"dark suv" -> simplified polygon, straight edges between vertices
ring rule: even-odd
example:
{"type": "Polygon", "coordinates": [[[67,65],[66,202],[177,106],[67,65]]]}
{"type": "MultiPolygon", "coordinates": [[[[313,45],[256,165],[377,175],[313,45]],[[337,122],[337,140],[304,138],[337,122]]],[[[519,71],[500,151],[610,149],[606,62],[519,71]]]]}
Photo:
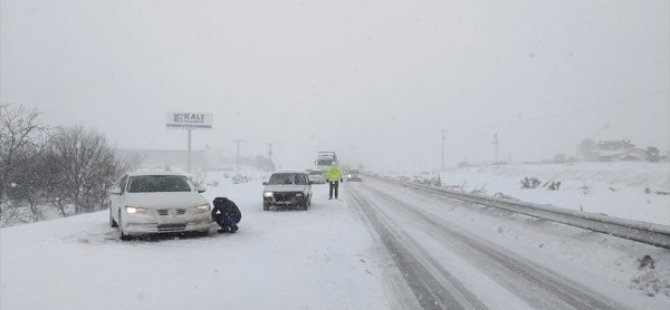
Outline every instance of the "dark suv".
{"type": "Polygon", "coordinates": [[[308,176],[305,172],[295,171],[286,171],[272,174],[268,182],[262,182],[265,187],[263,193],[263,210],[268,211],[271,206],[296,207],[306,211],[311,204],[312,193],[311,186],[312,182],[309,181],[308,176]]]}

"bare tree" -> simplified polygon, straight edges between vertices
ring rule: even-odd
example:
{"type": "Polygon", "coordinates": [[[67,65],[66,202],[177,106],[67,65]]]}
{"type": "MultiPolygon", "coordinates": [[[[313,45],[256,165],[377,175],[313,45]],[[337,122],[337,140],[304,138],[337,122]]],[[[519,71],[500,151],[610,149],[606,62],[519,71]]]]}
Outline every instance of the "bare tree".
{"type": "Polygon", "coordinates": [[[115,157],[104,136],[92,130],[87,130],[80,126],[66,127],[58,127],[50,136],[49,143],[50,161],[51,169],[55,174],[54,194],[51,201],[60,211],[63,216],[67,215],[66,209],[67,205],[72,205],[75,213],[96,211],[106,207],[108,200],[108,191],[123,166],[115,157]]]}
{"type": "Polygon", "coordinates": [[[26,222],[39,220],[41,216],[40,206],[51,204],[56,207],[62,216],[74,213],[89,212],[105,208],[108,203],[108,192],[114,181],[124,170],[137,163],[119,161],[107,143],[106,138],[93,130],[87,130],[80,126],[60,127],[48,131],[35,120],[39,113],[27,110],[21,106],[1,104],[0,111],[0,209],[3,222],[26,222]]]}
{"type": "Polygon", "coordinates": [[[42,210],[38,207],[46,203],[49,192],[49,187],[51,176],[46,172],[47,160],[45,143],[35,143],[26,146],[16,153],[13,162],[15,172],[12,177],[12,184],[8,187],[6,196],[12,201],[12,207],[22,208],[22,204],[26,205],[30,215],[29,221],[39,221],[42,210]]]}
{"type": "Polygon", "coordinates": [[[42,130],[43,127],[37,121],[38,112],[34,111],[30,111],[21,106],[16,106],[9,104],[0,104],[0,206],[4,202],[6,189],[11,176],[15,169],[14,162],[18,152],[32,142],[33,136],[42,130]]]}

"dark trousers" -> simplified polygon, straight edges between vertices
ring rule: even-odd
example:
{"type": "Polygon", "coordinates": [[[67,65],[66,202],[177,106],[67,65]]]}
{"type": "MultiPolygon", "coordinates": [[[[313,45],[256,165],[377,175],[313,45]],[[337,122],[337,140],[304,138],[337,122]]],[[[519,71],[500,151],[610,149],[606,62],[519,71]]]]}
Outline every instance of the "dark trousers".
{"type": "Polygon", "coordinates": [[[335,181],[336,182],[330,182],[329,191],[329,198],[333,199],[333,192],[336,200],[338,197],[338,192],[339,182],[335,181]]]}
{"type": "Polygon", "coordinates": [[[220,214],[214,217],[214,219],[219,226],[223,229],[232,229],[237,230],[237,225],[235,224],[239,223],[240,219],[239,217],[234,215],[228,214],[220,214]]]}

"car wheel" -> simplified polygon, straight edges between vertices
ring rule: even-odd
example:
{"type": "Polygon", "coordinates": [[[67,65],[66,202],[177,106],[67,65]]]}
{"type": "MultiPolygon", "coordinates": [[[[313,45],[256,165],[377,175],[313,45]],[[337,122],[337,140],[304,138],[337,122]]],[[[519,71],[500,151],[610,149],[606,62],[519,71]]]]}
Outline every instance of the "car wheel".
{"type": "Polygon", "coordinates": [[[264,201],[263,205],[263,209],[264,211],[268,211],[270,207],[270,204],[269,203],[265,203],[264,201]]]}
{"type": "Polygon", "coordinates": [[[114,219],[112,215],[112,210],[110,206],[109,217],[109,223],[111,227],[118,227],[118,225],[114,219]]]}
{"type": "Polygon", "coordinates": [[[119,221],[118,224],[120,231],[120,239],[123,241],[127,241],[131,239],[131,238],[129,235],[125,234],[123,230],[122,219],[121,211],[119,209],[118,217],[119,221]]]}

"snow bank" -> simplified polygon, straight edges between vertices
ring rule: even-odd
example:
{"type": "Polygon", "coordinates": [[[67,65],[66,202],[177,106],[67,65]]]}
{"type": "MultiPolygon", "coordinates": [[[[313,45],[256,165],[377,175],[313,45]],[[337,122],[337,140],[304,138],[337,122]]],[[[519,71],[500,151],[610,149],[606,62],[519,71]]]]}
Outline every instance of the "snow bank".
{"type": "Polygon", "coordinates": [[[590,163],[560,164],[479,166],[449,169],[439,174],[443,186],[470,192],[477,192],[490,195],[503,195],[530,202],[552,205],[558,207],[589,212],[665,225],[670,225],[670,195],[663,193],[670,193],[670,163],[630,163],[619,162],[615,163],[590,163]],[[539,179],[542,183],[536,189],[523,189],[520,181],[526,177],[539,179]],[[561,183],[559,190],[552,191],[541,185],[552,181],[561,183]]]}

